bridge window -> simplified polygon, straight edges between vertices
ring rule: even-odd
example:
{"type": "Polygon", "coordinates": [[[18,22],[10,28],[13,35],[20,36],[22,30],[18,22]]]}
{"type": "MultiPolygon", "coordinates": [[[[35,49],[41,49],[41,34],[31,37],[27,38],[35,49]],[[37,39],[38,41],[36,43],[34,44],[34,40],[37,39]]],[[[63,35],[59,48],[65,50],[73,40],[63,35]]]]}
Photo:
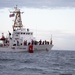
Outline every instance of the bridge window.
{"type": "Polygon", "coordinates": [[[25,32],[22,33],[25,34],[25,32]]]}
{"type": "Polygon", "coordinates": [[[33,33],[30,34],[33,35],[33,33]]]}
{"type": "Polygon", "coordinates": [[[30,33],[25,33],[28,35],[30,35],[30,33]]]}
{"type": "Polygon", "coordinates": [[[21,32],[21,34],[25,34],[25,32],[21,32]]]}
{"type": "Polygon", "coordinates": [[[22,32],[21,34],[23,34],[22,32]]]}

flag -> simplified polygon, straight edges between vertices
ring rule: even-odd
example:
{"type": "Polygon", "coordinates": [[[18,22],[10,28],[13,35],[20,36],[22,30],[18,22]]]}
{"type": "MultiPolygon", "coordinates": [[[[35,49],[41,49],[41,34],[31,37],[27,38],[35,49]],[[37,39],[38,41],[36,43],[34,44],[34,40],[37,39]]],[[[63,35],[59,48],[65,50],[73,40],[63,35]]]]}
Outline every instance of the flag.
{"type": "Polygon", "coordinates": [[[13,13],[14,14],[10,14],[9,17],[14,17],[15,14],[13,13]]]}

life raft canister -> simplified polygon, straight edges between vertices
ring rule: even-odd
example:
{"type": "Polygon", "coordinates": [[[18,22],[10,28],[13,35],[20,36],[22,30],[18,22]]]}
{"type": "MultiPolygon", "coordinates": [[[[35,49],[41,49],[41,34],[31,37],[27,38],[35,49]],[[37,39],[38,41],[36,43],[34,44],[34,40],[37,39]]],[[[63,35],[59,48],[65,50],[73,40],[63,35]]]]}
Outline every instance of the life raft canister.
{"type": "Polygon", "coordinates": [[[29,53],[33,53],[33,46],[34,45],[30,44],[28,50],[29,53]]]}

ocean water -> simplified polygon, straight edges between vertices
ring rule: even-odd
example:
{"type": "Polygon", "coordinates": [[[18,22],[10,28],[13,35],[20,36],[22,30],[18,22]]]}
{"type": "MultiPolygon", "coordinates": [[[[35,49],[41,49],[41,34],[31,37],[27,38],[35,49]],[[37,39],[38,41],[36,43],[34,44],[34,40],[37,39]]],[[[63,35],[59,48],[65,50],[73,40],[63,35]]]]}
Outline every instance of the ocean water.
{"type": "Polygon", "coordinates": [[[52,50],[50,51],[37,51],[33,53],[24,52],[20,52],[16,53],[17,52],[11,53],[13,52],[0,52],[0,75],[75,75],[75,51],[65,51],[61,50],[61,51],[56,50],[52,50]]]}

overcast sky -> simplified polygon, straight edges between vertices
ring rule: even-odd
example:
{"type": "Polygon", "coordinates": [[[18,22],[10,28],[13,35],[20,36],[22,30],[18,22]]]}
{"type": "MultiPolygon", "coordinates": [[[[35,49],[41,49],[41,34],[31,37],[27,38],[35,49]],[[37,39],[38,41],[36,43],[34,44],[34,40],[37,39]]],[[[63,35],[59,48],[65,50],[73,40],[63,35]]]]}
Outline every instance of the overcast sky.
{"type": "Polygon", "coordinates": [[[13,18],[9,18],[9,13],[10,15],[9,11],[11,11],[14,6],[15,8],[15,5],[18,5],[24,13],[25,14],[22,14],[23,25],[28,28],[33,29],[34,33],[34,34],[37,38],[38,39],[47,39],[49,40],[52,33],[53,38],[53,42],[54,46],[53,49],[66,50],[75,50],[75,0],[0,0],[0,33],[3,32],[8,32],[8,30],[11,31],[12,29],[13,21],[12,23],[13,18]]]}
{"type": "Polygon", "coordinates": [[[41,8],[46,7],[75,7],[75,0],[0,0],[0,7],[12,7],[16,5],[28,7],[37,7],[41,8]]]}

